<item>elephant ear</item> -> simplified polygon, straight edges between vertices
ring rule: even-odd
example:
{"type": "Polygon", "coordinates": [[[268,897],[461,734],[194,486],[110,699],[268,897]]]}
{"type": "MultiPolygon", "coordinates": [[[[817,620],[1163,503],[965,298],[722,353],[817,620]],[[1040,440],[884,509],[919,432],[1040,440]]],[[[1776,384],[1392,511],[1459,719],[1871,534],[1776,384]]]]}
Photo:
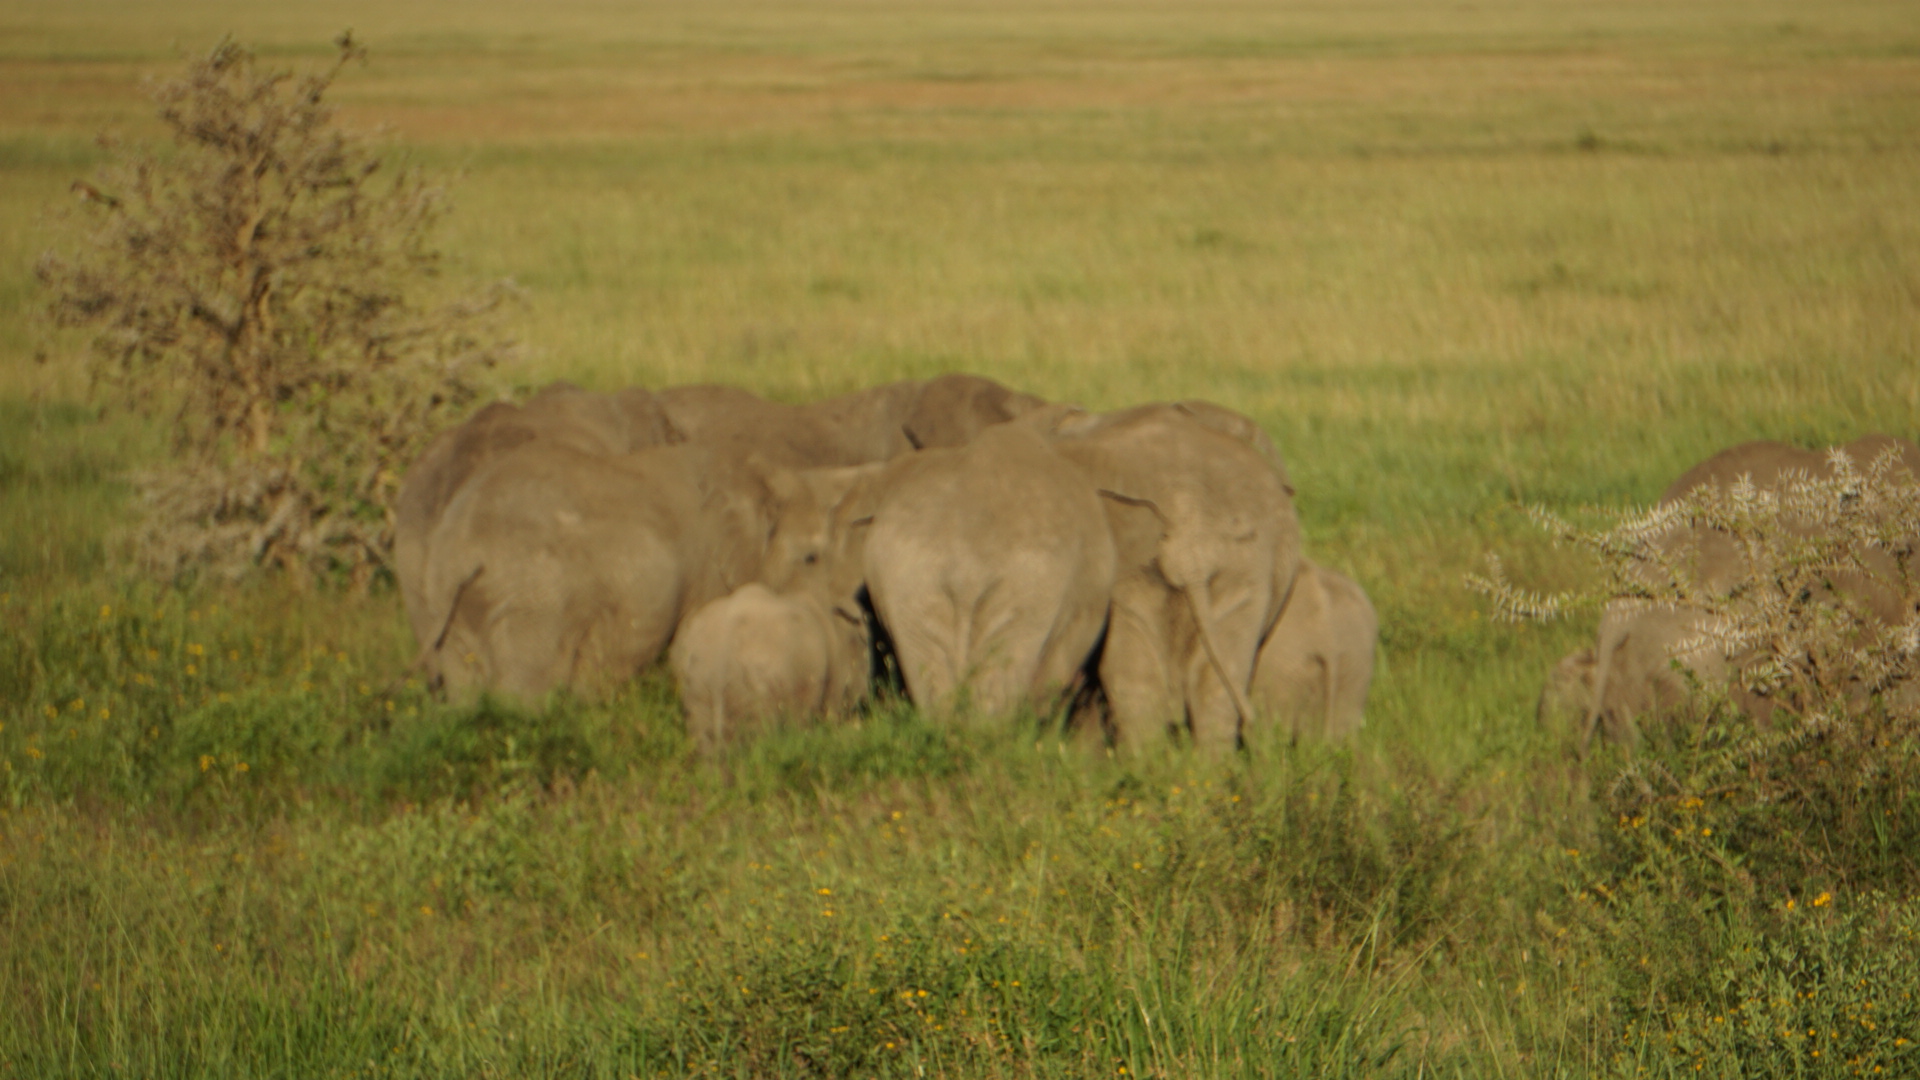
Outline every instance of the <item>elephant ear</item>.
{"type": "Polygon", "coordinates": [[[1108,488],[1096,488],[1107,509],[1107,517],[1116,551],[1122,564],[1139,567],[1151,564],[1157,559],[1160,547],[1166,537],[1169,525],[1160,507],[1153,500],[1130,495],[1108,488]]]}
{"type": "Polygon", "coordinates": [[[883,485],[880,478],[886,470],[885,463],[836,470],[840,475],[822,480],[831,480],[836,486],[832,491],[822,493],[832,496],[829,505],[836,530],[870,523],[881,501],[883,485]]]}
{"type": "Polygon", "coordinates": [[[748,453],[743,461],[746,470],[761,480],[770,495],[772,508],[776,509],[803,501],[809,496],[809,487],[801,476],[800,471],[774,462],[758,451],[748,453]]]}
{"type": "Polygon", "coordinates": [[[809,490],[809,498],[824,510],[836,513],[852,501],[860,501],[872,486],[872,482],[885,468],[885,462],[859,465],[815,468],[804,471],[803,478],[809,490]]]}

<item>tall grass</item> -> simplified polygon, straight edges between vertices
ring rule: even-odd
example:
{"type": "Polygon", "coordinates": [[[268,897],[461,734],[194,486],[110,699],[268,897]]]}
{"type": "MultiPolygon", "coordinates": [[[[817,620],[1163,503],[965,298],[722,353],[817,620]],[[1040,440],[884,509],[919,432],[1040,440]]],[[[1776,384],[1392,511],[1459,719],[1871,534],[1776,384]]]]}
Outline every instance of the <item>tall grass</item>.
{"type": "Polygon", "coordinates": [[[1541,675],[1583,632],[1492,626],[1458,582],[1494,546],[1518,578],[1551,587],[1585,572],[1509,508],[1649,500],[1687,464],[1744,437],[1837,442],[1874,429],[1916,434],[1920,31],[1902,4],[1388,5],[953,4],[896,11],[855,4],[281,4],[81,2],[6,5],[0,40],[0,306],[0,546],[0,1036],[0,1075],[1514,1075],[1899,1075],[1914,1068],[1912,897],[1819,891],[1728,906],[1594,812],[1587,771],[1531,715],[1541,675]],[[405,681],[410,645],[396,602],[247,587],[125,585],[117,568],[126,466],[159,445],[157,432],[95,419],[70,368],[37,362],[31,270],[99,128],[150,135],[135,85],[229,31],[297,64],[350,23],[374,56],[338,88],[348,122],[388,125],[395,150],[458,177],[447,247],[456,277],[514,276],[530,290],[523,385],[563,376],[595,386],[722,379],[788,399],[958,367],[1099,408],[1153,398],[1207,396],[1253,414],[1287,455],[1313,557],[1355,574],[1381,609],[1385,648],[1365,731],[1350,750],[1257,745],[1231,762],[1089,758],[1027,719],[988,731],[949,731],[889,705],[856,724],[779,733],[709,768],[693,761],[657,674],[608,703],[448,709],[405,681]]]}

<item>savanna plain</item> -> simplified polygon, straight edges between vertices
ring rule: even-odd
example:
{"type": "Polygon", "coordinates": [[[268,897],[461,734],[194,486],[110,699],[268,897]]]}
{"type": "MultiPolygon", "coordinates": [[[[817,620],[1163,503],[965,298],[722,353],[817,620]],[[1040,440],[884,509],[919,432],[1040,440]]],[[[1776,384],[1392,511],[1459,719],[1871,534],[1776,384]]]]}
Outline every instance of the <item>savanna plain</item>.
{"type": "Polygon", "coordinates": [[[1592,634],[1592,620],[1517,627],[1493,621],[1462,579],[1497,552],[1514,578],[1551,590],[1591,575],[1516,509],[1643,506],[1692,462],[1750,437],[1826,446],[1872,431],[1920,435],[1920,12],[1909,2],[1094,3],[564,0],[297,4],[0,1],[0,933],[0,1076],[1261,1076],[1920,1076],[1920,800],[1895,799],[1868,838],[1777,817],[1768,826],[1845,855],[1805,880],[1694,872],[1740,861],[1738,829],[1697,829],[1684,804],[1652,827],[1608,812],[1619,752],[1579,759],[1533,712],[1546,669],[1592,634]],[[141,85],[231,33],[277,65],[319,67],[346,26],[371,49],[334,87],[342,122],[450,184],[455,207],[440,235],[449,280],[515,279],[522,358],[499,389],[727,381],[788,401],[959,369],[1091,409],[1198,396],[1247,412],[1273,436],[1292,473],[1309,556],[1358,578],[1380,610],[1381,659],[1363,732],[1344,748],[1253,739],[1237,756],[1113,758],[1068,744],[1036,717],[954,728],[885,702],[853,722],[779,732],[708,763],[691,753],[669,680],[651,672],[608,701],[452,708],[406,678],[413,649],[395,591],[298,590],[279,580],[158,586],[124,568],[128,469],[166,445],[159,427],[92,407],[77,348],[39,321],[34,258],[72,240],[72,185],[104,160],[93,136],[158,137],[141,85]]]}

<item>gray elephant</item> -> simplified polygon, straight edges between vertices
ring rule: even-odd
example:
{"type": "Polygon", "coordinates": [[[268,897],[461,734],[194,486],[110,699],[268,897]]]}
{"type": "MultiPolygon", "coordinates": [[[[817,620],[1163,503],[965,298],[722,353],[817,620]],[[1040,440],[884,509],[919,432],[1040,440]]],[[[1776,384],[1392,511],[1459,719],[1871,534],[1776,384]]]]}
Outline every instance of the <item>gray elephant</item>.
{"type": "MultiPolygon", "coordinates": [[[[1592,696],[1579,747],[1584,755],[1596,734],[1612,742],[1636,743],[1643,723],[1679,718],[1693,699],[1692,687],[1722,688],[1739,665],[1710,641],[1718,621],[1711,615],[1689,608],[1644,607],[1631,602],[1617,602],[1604,611],[1596,639],[1592,696]]],[[[1763,721],[1771,712],[1766,702],[1736,693],[1747,710],[1763,721]]]]}
{"type": "Polygon", "coordinates": [[[701,447],[671,446],[606,457],[534,441],[486,463],[450,501],[429,542],[424,594],[433,622],[422,656],[430,675],[458,699],[486,689],[529,701],[565,685],[588,693],[628,677],[659,656],[687,614],[757,577],[767,530],[768,492],[746,469],[701,447]]]}
{"type": "Polygon", "coordinates": [[[1157,743],[1169,729],[1187,726],[1197,747],[1232,748],[1255,715],[1247,695],[1260,645],[1279,617],[1299,564],[1301,541],[1290,489],[1282,473],[1245,434],[1221,430],[1231,411],[1185,404],[1144,406],[1108,414],[1040,414],[1058,452],[1081,467],[1102,496],[1120,561],[1099,672],[1117,743],[1138,748],[1157,743]]]}
{"type": "Polygon", "coordinates": [[[680,441],[656,399],[644,390],[628,389],[613,395],[595,394],[563,381],[547,385],[522,406],[498,401],[481,408],[464,422],[439,434],[409,468],[397,494],[394,513],[394,570],[409,622],[422,645],[439,630],[425,600],[424,580],[429,538],[447,505],[470,476],[495,457],[535,440],[592,455],[608,456],[680,441]]]}
{"type": "Polygon", "coordinates": [[[774,483],[786,508],[769,547],[769,574],[825,596],[830,606],[846,610],[864,587],[877,618],[889,633],[910,697],[924,708],[945,712],[964,699],[977,714],[994,715],[1027,704],[1046,711],[1073,682],[1099,638],[1115,573],[1115,552],[1098,497],[1082,472],[1062,457],[1028,424],[990,425],[963,448],[917,451],[878,469],[817,471],[774,483]],[[799,484],[813,485],[810,499],[791,489],[799,484]]]}
{"type": "Polygon", "coordinates": [[[884,461],[916,448],[961,446],[987,427],[1015,418],[1043,403],[978,375],[949,374],[925,381],[902,381],[808,404],[772,403],[736,387],[707,385],[662,389],[657,396],[668,419],[690,442],[719,447],[741,458],[753,457],[787,468],[846,466],[884,461]]]}
{"type": "Polygon", "coordinates": [[[750,583],[699,609],[682,624],[668,655],[688,721],[689,732],[702,754],[713,755],[731,741],[785,718],[838,714],[855,705],[864,692],[869,672],[869,644],[864,619],[858,610],[830,610],[816,597],[805,593],[779,594],[758,583],[750,583]]]}
{"type": "MultiPolygon", "coordinates": [[[[1750,661],[1747,656],[1730,656],[1702,640],[1716,627],[1716,620],[1699,610],[1653,607],[1630,601],[1616,601],[1604,610],[1596,638],[1592,692],[1579,742],[1584,752],[1595,736],[1628,743],[1638,738],[1638,721],[1672,716],[1688,703],[1688,682],[1728,690],[1735,704],[1762,724],[1770,719],[1773,703],[1746,691],[1732,676],[1750,661]]],[[[1776,488],[1789,473],[1831,476],[1828,454],[1770,441],[1754,441],[1727,449],[1689,469],[1663,493],[1659,505],[1671,505],[1703,486],[1727,487],[1744,478],[1763,491],[1776,488]]],[[[1705,526],[1674,531],[1660,543],[1667,552],[1690,559],[1684,570],[1709,591],[1725,594],[1749,572],[1736,540],[1705,526]]],[[[1837,573],[1831,585],[1835,592],[1857,596],[1872,616],[1889,623],[1910,617],[1897,591],[1885,585],[1897,571],[1891,556],[1882,551],[1867,553],[1871,574],[1837,573]]],[[[1871,434],[1842,447],[1861,469],[1891,450],[1908,476],[1920,476],[1920,449],[1903,439],[1871,434]]]]}
{"type": "Polygon", "coordinates": [[[1255,708],[1276,718],[1293,737],[1306,736],[1335,740],[1350,738],[1361,726],[1373,671],[1379,624],[1373,606],[1362,588],[1348,576],[1303,559],[1280,617],[1260,649],[1250,694],[1255,708]]]}
{"type": "Polygon", "coordinates": [[[1542,730],[1564,739],[1577,738],[1583,730],[1592,705],[1596,662],[1594,646],[1590,645],[1566,655],[1550,670],[1536,703],[1536,721],[1542,730]]]}

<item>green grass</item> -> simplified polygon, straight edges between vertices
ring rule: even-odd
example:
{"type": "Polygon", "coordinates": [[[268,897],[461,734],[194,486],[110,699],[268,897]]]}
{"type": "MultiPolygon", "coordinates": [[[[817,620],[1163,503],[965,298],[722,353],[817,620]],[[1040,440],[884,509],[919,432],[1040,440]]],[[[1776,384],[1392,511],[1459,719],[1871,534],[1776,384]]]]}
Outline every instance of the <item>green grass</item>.
{"type": "MultiPolygon", "coordinates": [[[[1623,841],[1557,734],[1536,730],[1532,705],[1545,670],[1591,628],[1489,625],[1460,578],[1498,550],[1516,579],[1557,588],[1584,573],[1512,509],[1648,501],[1691,462],[1742,438],[1840,442],[1871,430],[1920,433],[1920,27],[1904,3],[1379,5],[952,4],[902,11],[849,3],[260,4],[0,3],[0,311],[0,536],[0,1002],[0,1076],[112,1075],[1319,1076],[1849,1076],[1913,1072],[1916,919],[1910,892],[1828,894],[1820,881],[1732,901],[1682,858],[1623,841]],[[396,155],[453,180],[446,244],[457,278],[515,277],[530,294],[517,328],[531,355],[503,384],[731,381],[786,399],[959,368],[1095,407],[1204,396],[1253,414],[1286,454],[1312,555],[1357,577],[1381,610],[1384,652],[1365,731],[1349,750],[1258,746],[1230,762],[1090,758],[1024,722],[958,732],[888,706],[857,724],[778,733],[712,766],[695,762],[657,673],[607,703],[450,709],[405,680],[412,647],[395,596],[303,595],[275,583],[166,589],[128,581],[119,534],[133,514],[124,473],[164,444],[152,425],[94,418],[72,348],[34,323],[33,258],[67,238],[68,186],[100,160],[95,131],[151,135],[137,83],[230,31],[290,64],[319,62],[344,24],[374,50],[337,88],[349,124],[387,125],[396,155]]],[[[1898,859],[1875,880],[1915,880],[1898,859]]]]}

